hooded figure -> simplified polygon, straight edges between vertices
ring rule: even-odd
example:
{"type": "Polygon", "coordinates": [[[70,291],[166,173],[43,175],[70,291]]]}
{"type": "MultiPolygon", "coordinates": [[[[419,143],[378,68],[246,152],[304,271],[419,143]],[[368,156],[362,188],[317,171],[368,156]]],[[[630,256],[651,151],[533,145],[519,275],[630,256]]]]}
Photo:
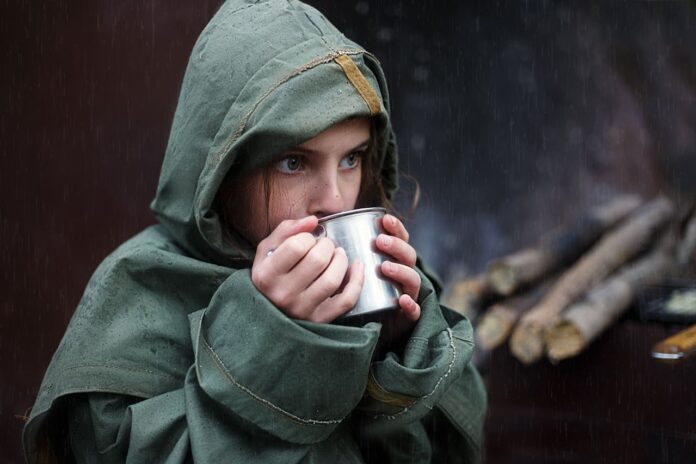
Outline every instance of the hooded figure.
{"type": "Polygon", "coordinates": [[[243,236],[226,227],[215,202],[221,185],[269,164],[275,156],[350,118],[369,117],[373,123],[373,162],[387,196],[396,189],[396,146],[391,126],[386,81],[376,58],[345,37],[315,9],[291,0],[249,1],[226,1],[196,41],[186,72],[152,209],[159,222],[118,247],[96,270],[46,373],[22,439],[28,462],[351,462],[470,462],[480,458],[486,392],[472,364],[473,337],[471,323],[438,304],[436,287],[423,271],[418,301],[422,314],[401,350],[374,355],[382,325],[373,321],[360,327],[315,323],[289,318],[254,287],[249,268],[255,249],[243,236]]]}

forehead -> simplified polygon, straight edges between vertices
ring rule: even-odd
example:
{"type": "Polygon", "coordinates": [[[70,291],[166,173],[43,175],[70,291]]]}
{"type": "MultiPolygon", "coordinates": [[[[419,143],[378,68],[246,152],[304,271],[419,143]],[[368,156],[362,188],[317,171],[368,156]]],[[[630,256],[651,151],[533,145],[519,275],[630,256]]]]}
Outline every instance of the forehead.
{"type": "Polygon", "coordinates": [[[343,121],[332,126],[322,132],[316,136],[300,144],[297,148],[309,154],[316,152],[323,153],[353,149],[369,141],[371,124],[369,118],[355,118],[343,121]]]}

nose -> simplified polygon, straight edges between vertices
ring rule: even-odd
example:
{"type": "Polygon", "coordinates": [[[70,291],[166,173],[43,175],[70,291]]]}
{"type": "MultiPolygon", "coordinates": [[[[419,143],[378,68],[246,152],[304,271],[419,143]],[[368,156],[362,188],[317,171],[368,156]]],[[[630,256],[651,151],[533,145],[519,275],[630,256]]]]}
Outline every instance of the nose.
{"type": "Polygon", "coordinates": [[[344,197],[337,172],[325,174],[312,185],[309,194],[310,199],[309,206],[309,213],[321,217],[341,212],[345,209],[344,201],[344,197]]]}

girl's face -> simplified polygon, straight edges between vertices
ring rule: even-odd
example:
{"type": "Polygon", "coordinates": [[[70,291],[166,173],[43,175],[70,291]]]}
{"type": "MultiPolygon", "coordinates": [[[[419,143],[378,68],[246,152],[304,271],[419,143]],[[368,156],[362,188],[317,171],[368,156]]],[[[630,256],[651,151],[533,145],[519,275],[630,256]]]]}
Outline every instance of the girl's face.
{"type": "Polygon", "coordinates": [[[267,169],[252,174],[247,181],[243,209],[245,218],[232,218],[249,241],[256,245],[286,219],[297,219],[311,215],[321,217],[355,208],[361,186],[362,163],[370,143],[370,121],[366,118],[355,118],[338,123],[284,154],[267,169]]]}

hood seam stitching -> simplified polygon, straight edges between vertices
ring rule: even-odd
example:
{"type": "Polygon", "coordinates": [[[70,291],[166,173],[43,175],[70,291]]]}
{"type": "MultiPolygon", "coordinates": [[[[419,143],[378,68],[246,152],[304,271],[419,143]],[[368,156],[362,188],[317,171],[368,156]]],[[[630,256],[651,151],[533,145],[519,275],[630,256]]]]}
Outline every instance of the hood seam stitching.
{"type": "Polygon", "coordinates": [[[335,60],[336,57],[342,54],[351,55],[360,55],[358,54],[372,55],[364,50],[333,50],[330,54],[306,63],[290,72],[269,89],[253,104],[251,109],[243,116],[241,124],[221,150],[215,155],[216,167],[219,163],[224,155],[241,135],[246,128],[248,122],[252,115],[264,100],[268,97],[283,84],[300,74],[315,67],[335,60]]]}

